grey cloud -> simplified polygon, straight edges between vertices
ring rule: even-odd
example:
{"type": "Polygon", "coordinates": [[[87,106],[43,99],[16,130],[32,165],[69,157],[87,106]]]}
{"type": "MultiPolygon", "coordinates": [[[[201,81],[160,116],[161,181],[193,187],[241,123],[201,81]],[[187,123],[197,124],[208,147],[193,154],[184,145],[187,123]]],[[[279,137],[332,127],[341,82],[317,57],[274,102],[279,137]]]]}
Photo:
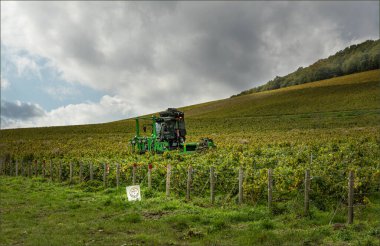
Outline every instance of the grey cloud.
{"type": "Polygon", "coordinates": [[[374,33],[378,39],[379,35],[379,1],[361,1],[354,3],[349,3],[342,1],[337,1],[330,4],[316,4],[315,9],[320,14],[322,18],[326,18],[334,21],[338,28],[338,30],[342,35],[344,39],[357,39],[363,37],[369,37],[374,33]]]}
{"type": "MultiPolygon", "coordinates": [[[[22,16],[28,19],[29,25],[23,27],[30,43],[22,43],[6,33],[2,34],[2,42],[6,45],[17,45],[24,49],[52,60],[62,72],[65,79],[78,82],[109,93],[119,95],[131,101],[136,112],[147,113],[171,106],[179,106],[226,97],[246,89],[262,84],[277,75],[284,75],[298,68],[330,55],[350,44],[370,38],[378,38],[379,22],[379,4],[375,2],[311,2],[307,1],[291,2],[260,2],[168,2],[47,2],[40,3],[19,2],[15,16],[22,16]]],[[[6,22],[2,25],[12,25],[16,22],[6,22]]],[[[3,5],[2,12],[8,10],[3,5]]]]}
{"type": "Polygon", "coordinates": [[[1,102],[1,118],[15,119],[20,120],[27,120],[32,118],[44,116],[45,115],[45,111],[39,106],[35,104],[28,103],[22,102],[10,102],[3,100],[1,102]]]}

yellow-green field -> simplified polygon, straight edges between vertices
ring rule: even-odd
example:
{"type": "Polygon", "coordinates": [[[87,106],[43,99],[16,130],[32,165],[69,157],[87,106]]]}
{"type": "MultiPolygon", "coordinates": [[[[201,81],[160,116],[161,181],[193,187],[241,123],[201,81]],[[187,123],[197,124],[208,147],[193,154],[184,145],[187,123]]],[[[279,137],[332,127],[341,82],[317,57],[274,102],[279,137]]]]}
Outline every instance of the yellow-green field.
{"type": "MultiPolygon", "coordinates": [[[[214,139],[219,148],[223,148],[225,143],[239,143],[246,140],[250,143],[274,143],[280,141],[320,141],[320,136],[334,138],[362,136],[379,137],[380,117],[380,69],[366,72],[300,85],[205,103],[181,108],[185,113],[189,141],[196,141],[203,136],[208,136],[214,139]]],[[[9,153],[13,155],[22,155],[30,152],[39,157],[50,157],[57,153],[70,157],[80,157],[88,155],[92,157],[115,156],[122,157],[127,155],[128,141],[134,134],[134,120],[122,120],[104,124],[7,130],[1,130],[1,142],[0,149],[1,153],[9,153]]]]}

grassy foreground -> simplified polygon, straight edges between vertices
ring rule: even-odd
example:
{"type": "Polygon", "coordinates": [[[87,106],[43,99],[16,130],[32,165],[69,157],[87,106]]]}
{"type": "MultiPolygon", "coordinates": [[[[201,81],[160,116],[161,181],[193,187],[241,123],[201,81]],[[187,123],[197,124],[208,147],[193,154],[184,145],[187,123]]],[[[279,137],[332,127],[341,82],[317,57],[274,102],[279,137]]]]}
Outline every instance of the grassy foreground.
{"type": "Polygon", "coordinates": [[[143,190],[144,199],[140,202],[128,203],[125,199],[124,189],[108,189],[96,192],[85,192],[83,188],[78,186],[71,187],[49,182],[40,178],[30,179],[19,177],[4,177],[0,179],[1,204],[0,245],[175,245],[321,245],[380,245],[380,221],[377,217],[380,213],[380,194],[373,195],[366,207],[355,207],[355,221],[353,225],[344,225],[346,212],[343,208],[337,211],[323,212],[311,207],[311,217],[300,217],[286,211],[275,215],[269,215],[264,203],[253,206],[239,206],[231,204],[221,207],[212,207],[206,200],[196,199],[188,203],[177,198],[167,199],[160,193],[153,193],[143,190]]]}

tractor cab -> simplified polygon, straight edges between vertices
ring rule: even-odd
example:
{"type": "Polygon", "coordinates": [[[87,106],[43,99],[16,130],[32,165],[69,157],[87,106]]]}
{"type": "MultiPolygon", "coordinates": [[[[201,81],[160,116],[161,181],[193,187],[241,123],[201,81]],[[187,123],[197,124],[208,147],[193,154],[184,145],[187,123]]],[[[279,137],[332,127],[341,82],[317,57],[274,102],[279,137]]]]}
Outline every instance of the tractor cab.
{"type": "MultiPolygon", "coordinates": [[[[186,130],[185,126],[184,113],[174,108],[168,108],[167,110],[159,113],[159,117],[154,116],[150,117],[144,117],[136,118],[136,136],[131,140],[132,150],[141,153],[148,151],[160,153],[170,150],[180,150],[184,152],[192,152],[200,149],[204,149],[205,144],[209,147],[213,147],[214,145],[212,140],[207,138],[205,143],[202,139],[201,143],[186,143],[186,130]],[[141,136],[139,122],[140,119],[151,120],[151,136],[141,136]]],[[[147,132],[147,125],[143,125],[143,131],[147,132]]]]}
{"type": "Polygon", "coordinates": [[[186,133],[184,117],[184,113],[170,107],[167,111],[160,112],[160,117],[156,119],[155,125],[156,129],[157,137],[159,141],[168,141],[170,149],[177,149],[180,145],[184,143],[186,138],[186,133]]]}

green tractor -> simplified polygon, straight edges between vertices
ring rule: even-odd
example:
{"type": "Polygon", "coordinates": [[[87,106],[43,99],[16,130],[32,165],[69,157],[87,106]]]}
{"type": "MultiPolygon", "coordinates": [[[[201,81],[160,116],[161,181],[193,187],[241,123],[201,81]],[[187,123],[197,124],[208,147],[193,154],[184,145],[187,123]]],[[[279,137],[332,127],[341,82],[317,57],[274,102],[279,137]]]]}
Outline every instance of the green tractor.
{"type": "Polygon", "coordinates": [[[136,123],[136,134],[134,138],[130,140],[133,152],[137,152],[141,154],[146,152],[161,153],[172,150],[179,150],[184,153],[199,151],[215,147],[212,139],[206,138],[202,138],[199,143],[189,143],[185,142],[186,138],[186,131],[185,126],[184,113],[174,108],[168,108],[167,110],[159,113],[159,117],[154,116],[148,117],[140,117],[135,119],[136,123]],[[140,120],[149,120],[151,123],[143,125],[143,131],[147,133],[147,127],[151,128],[151,136],[140,136],[140,120]]]}

